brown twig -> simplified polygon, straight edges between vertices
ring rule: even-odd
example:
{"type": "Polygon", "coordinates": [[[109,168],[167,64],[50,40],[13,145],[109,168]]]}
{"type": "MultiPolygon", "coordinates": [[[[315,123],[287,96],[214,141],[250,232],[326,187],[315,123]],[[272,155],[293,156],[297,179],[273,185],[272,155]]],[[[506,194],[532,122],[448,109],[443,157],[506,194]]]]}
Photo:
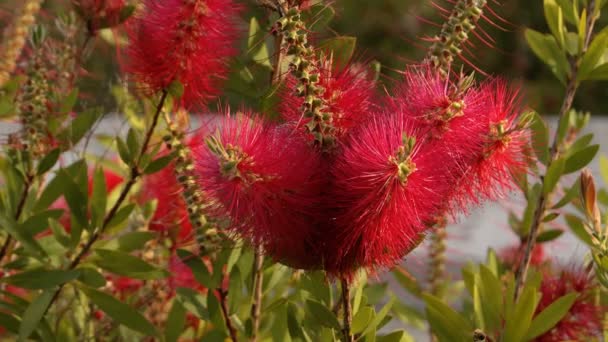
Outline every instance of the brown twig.
{"type": "Polygon", "coordinates": [[[253,282],[253,297],[251,309],[252,330],[251,341],[254,342],[256,341],[260,323],[260,318],[262,302],[263,268],[262,268],[264,259],[263,250],[261,246],[257,246],[255,250],[254,259],[253,282]]]}
{"type": "Polygon", "coordinates": [[[234,326],[230,317],[229,312],[227,305],[227,301],[228,291],[219,287],[216,291],[219,296],[220,303],[221,309],[226,326],[231,338],[232,342],[238,342],[238,337],[237,332],[234,326]]]}
{"type": "MultiPolygon", "coordinates": [[[[524,252],[524,256],[519,263],[516,273],[514,300],[517,301],[526,279],[532,253],[543,217],[544,218],[547,207],[550,201],[551,193],[547,194],[541,193],[539,198],[537,204],[533,219],[527,239],[524,252]]],[[[569,59],[571,70],[568,80],[564,99],[559,112],[558,128],[566,117],[572,106],[573,100],[579,85],[577,79],[579,68],[580,60],[590,44],[593,29],[597,18],[594,14],[595,6],[595,0],[591,0],[588,4],[587,9],[586,35],[582,52],[578,56],[569,59]]],[[[550,152],[550,156],[547,165],[547,170],[550,168],[551,164],[559,158],[560,152],[559,130],[556,130],[550,152]]],[[[545,180],[545,176],[541,176],[541,185],[544,185],[545,180]]]]}
{"type": "MultiPolygon", "coordinates": [[[[146,134],[134,166],[131,169],[131,174],[129,179],[122,190],[118,198],[104,219],[100,228],[94,232],[78,254],[69,265],[68,270],[75,269],[80,263],[84,257],[89,251],[95,242],[101,237],[108,225],[114,217],[142,172],[139,168],[141,161],[147,150],[154,131],[158,123],[158,120],[168,94],[166,90],[163,91],[151,124],[146,134]]],[[[65,284],[61,284],[57,289],[45,310],[45,312],[51,307],[58,297],[65,284]]]]}
{"type": "Polygon", "coordinates": [[[347,279],[341,277],[341,286],[343,309],[343,333],[345,342],[354,342],[354,338],[351,331],[352,316],[352,312],[350,298],[350,285],[347,279]]]}

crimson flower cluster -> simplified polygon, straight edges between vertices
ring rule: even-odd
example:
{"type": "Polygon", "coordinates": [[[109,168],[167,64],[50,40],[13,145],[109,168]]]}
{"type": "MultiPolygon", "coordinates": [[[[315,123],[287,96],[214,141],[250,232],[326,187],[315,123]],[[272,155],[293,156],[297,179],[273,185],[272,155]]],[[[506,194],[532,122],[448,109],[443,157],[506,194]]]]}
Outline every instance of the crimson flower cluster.
{"type": "Polygon", "coordinates": [[[447,215],[453,215],[487,199],[496,199],[513,187],[512,175],[526,173],[528,134],[519,116],[522,111],[517,90],[501,80],[491,80],[478,85],[472,83],[459,92],[459,84],[444,79],[425,66],[407,70],[405,79],[394,96],[383,99],[383,103],[375,102],[374,84],[351,67],[321,76],[332,115],[337,144],[329,149],[314,144],[298,111],[302,105],[289,89],[284,95],[283,124],[266,123],[254,115],[242,114],[226,118],[216,129],[207,134],[206,145],[194,150],[201,186],[216,203],[216,215],[231,218],[231,229],[251,243],[262,245],[276,260],[298,268],[323,268],[333,275],[350,277],[360,268],[374,269],[392,266],[421,242],[426,232],[431,231],[436,222],[447,215]]]}
{"type": "MultiPolygon", "coordinates": [[[[421,242],[424,236],[446,217],[453,217],[486,199],[495,200],[513,187],[513,176],[527,172],[529,141],[517,87],[512,87],[502,80],[492,79],[477,85],[470,77],[448,78],[427,65],[411,67],[392,95],[379,96],[364,64],[351,64],[341,68],[332,67],[331,57],[306,61],[316,63],[313,88],[301,83],[313,78],[288,77],[280,106],[283,123],[268,123],[246,110],[234,116],[227,115],[216,127],[206,127],[202,134],[205,143],[190,148],[193,152],[196,178],[208,201],[209,215],[230,220],[229,231],[252,244],[262,246],[266,253],[278,261],[297,268],[327,270],[329,274],[348,278],[362,268],[370,270],[392,266],[421,242]],[[327,146],[314,137],[319,126],[327,136],[327,146]]],[[[132,25],[129,72],[151,93],[166,91],[175,80],[183,84],[182,106],[204,104],[217,93],[217,82],[227,71],[226,60],[234,53],[229,43],[236,35],[231,22],[239,8],[229,0],[149,0],[132,25]]],[[[167,184],[168,174],[162,173],[144,189],[153,197],[161,197],[152,229],[167,228],[159,218],[185,222],[184,205],[180,200],[168,200],[179,193],[176,183],[167,184]]],[[[182,235],[191,230],[187,223],[179,223],[182,235]]]]}

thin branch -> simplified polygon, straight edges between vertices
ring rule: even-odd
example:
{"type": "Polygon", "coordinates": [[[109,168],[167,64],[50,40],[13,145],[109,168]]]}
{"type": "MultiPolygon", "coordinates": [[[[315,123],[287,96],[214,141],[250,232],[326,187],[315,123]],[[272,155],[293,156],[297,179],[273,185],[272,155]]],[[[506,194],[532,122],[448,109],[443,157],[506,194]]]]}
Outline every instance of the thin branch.
{"type": "MultiPolygon", "coordinates": [[[[129,179],[122,190],[118,198],[104,219],[100,228],[93,233],[87,242],[70,264],[68,268],[70,270],[75,269],[80,263],[84,257],[89,251],[93,245],[103,234],[109,224],[116,214],[132,188],[140,176],[142,171],[139,168],[141,161],[147,150],[154,131],[158,123],[158,120],[168,94],[166,90],[163,90],[160,100],[158,104],[151,124],[146,134],[140,151],[134,165],[131,169],[131,174],[129,179]]],[[[61,284],[55,292],[51,300],[45,310],[45,312],[50,308],[57,299],[65,284],[61,284]]]]}
{"type": "Polygon", "coordinates": [[[350,298],[350,284],[345,278],[341,278],[341,286],[343,309],[343,333],[345,342],[353,342],[355,341],[351,331],[352,317],[352,312],[350,298]]]}
{"type": "Polygon", "coordinates": [[[227,299],[228,291],[219,287],[217,290],[216,290],[219,296],[221,309],[225,323],[230,335],[232,342],[238,342],[238,337],[237,332],[234,326],[230,317],[227,305],[227,299]]]}
{"type": "MultiPolygon", "coordinates": [[[[532,253],[543,217],[544,218],[547,207],[550,201],[551,193],[547,194],[541,193],[538,201],[529,233],[527,239],[524,252],[524,256],[521,260],[516,272],[516,277],[514,299],[517,301],[526,279],[532,253]]],[[[593,14],[595,9],[595,0],[591,0],[588,4],[587,9],[586,35],[583,50],[576,58],[570,58],[571,73],[569,76],[564,99],[560,108],[558,126],[559,127],[566,118],[572,106],[573,100],[579,85],[577,79],[579,68],[580,60],[590,44],[593,28],[597,17],[593,14]]],[[[551,165],[559,158],[560,152],[559,130],[556,130],[550,152],[550,157],[546,167],[548,171],[551,165]]],[[[544,185],[546,175],[541,177],[541,185],[544,185]]]]}
{"type": "Polygon", "coordinates": [[[255,250],[254,260],[253,281],[253,297],[251,309],[252,330],[251,341],[254,342],[256,341],[260,323],[260,318],[262,302],[263,268],[262,268],[264,259],[263,250],[261,246],[257,246],[255,250]]]}

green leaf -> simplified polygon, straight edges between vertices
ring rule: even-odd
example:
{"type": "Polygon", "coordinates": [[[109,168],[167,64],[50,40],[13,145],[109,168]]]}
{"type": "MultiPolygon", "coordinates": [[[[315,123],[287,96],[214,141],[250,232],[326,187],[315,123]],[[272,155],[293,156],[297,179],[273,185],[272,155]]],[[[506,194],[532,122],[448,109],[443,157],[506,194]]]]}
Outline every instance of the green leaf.
{"type": "Polygon", "coordinates": [[[233,313],[238,312],[239,307],[242,303],[242,290],[243,280],[241,276],[238,268],[234,268],[230,274],[229,281],[229,286],[227,299],[228,301],[229,312],[233,313]]]}
{"type": "Polygon", "coordinates": [[[387,316],[390,311],[392,306],[395,302],[396,298],[391,296],[389,300],[384,306],[374,317],[372,321],[366,328],[362,334],[363,335],[367,334],[368,332],[373,331],[380,327],[380,325],[384,320],[387,316]]]}
{"type": "Polygon", "coordinates": [[[404,269],[397,265],[392,272],[398,282],[403,288],[408,290],[411,293],[418,297],[422,296],[422,288],[420,285],[412,275],[404,269]]]}
{"type": "Polygon", "coordinates": [[[103,113],[100,109],[97,108],[93,109],[87,110],[77,115],[75,119],[72,121],[70,126],[63,131],[58,134],[58,140],[63,141],[67,141],[69,146],[64,146],[68,149],[77,144],[91,129],[96,122],[102,117],[103,113]]]}
{"type": "Polygon", "coordinates": [[[91,220],[94,227],[100,227],[104,219],[106,210],[107,202],[107,193],[106,178],[103,170],[100,166],[94,171],[93,178],[93,182],[92,193],[90,198],[91,202],[91,220]]]}
{"type": "Polygon", "coordinates": [[[544,179],[543,192],[545,195],[551,193],[560,180],[560,178],[564,172],[565,164],[566,166],[566,162],[563,158],[559,158],[553,162],[549,167],[546,174],[544,179]]]}
{"type": "Polygon", "coordinates": [[[567,174],[575,172],[581,169],[589,164],[593,159],[599,150],[599,145],[591,145],[579,151],[574,153],[569,157],[566,160],[563,172],[563,174],[567,174]]]}
{"type": "Polygon", "coordinates": [[[176,292],[177,294],[176,299],[179,300],[187,311],[192,313],[199,318],[203,320],[208,320],[209,316],[206,307],[206,301],[204,297],[198,292],[192,289],[188,288],[177,288],[176,292]]]}
{"type": "Polygon", "coordinates": [[[557,138],[559,143],[561,144],[566,135],[568,131],[568,129],[571,125],[574,117],[576,116],[576,112],[573,110],[569,110],[565,115],[565,116],[558,121],[557,138]]]}
{"type": "Polygon", "coordinates": [[[358,334],[364,331],[368,327],[372,320],[374,316],[374,308],[367,306],[362,308],[355,314],[353,318],[351,327],[353,334],[358,334]]]}
{"type": "Polygon", "coordinates": [[[507,312],[505,321],[503,341],[506,342],[521,342],[524,338],[530,326],[539,298],[537,291],[534,287],[526,286],[523,291],[521,296],[515,305],[515,306],[511,312],[507,312]]]}
{"type": "Polygon", "coordinates": [[[559,217],[559,213],[555,212],[554,212],[546,215],[542,220],[542,222],[547,223],[545,222],[550,222],[554,220],[559,217]]]}
{"type": "Polygon", "coordinates": [[[155,327],[142,316],[138,311],[124,303],[107,294],[91,288],[83,287],[81,289],[91,301],[116,322],[125,326],[146,336],[159,336],[158,332],[155,327]]]}
{"type": "Polygon", "coordinates": [[[59,209],[49,209],[51,210],[46,210],[28,218],[26,221],[21,224],[19,229],[25,234],[29,235],[34,236],[42,232],[48,228],[48,220],[52,219],[56,220],[60,218],[64,212],[63,210],[59,209]]]}
{"type": "Polygon", "coordinates": [[[117,226],[125,221],[129,216],[133,210],[136,206],[136,204],[135,203],[131,203],[119,209],[113,217],[108,223],[106,227],[108,229],[117,226]]]}
{"type": "Polygon", "coordinates": [[[555,210],[563,207],[570,203],[573,199],[579,196],[580,190],[580,177],[568,190],[566,193],[551,209],[555,210]]]}
{"type": "Polygon", "coordinates": [[[79,94],[78,88],[73,88],[69,94],[63,99],[59,112],[62,114],[67,114],[71,112],[78,99],[78,92],[79,94]]]}
{"type": "Polygon", "coordinates": [[[52,300],[55,290],[45,290],[32,301],[23,314],[21,323],[19,327],[19,341],[25,341],[37,328],[52,300]]]}
{"type": "Polygon", "coordinates": [[[544,231],[537,236],[536,241],[538,243],[545,243],[556,239],[562,235],[563,234],[563,230],[557,229],[551,229],[553,230],[548,230],[544,231]]]}
{"type": "Polygon", "coordinates": [[[11,217],[6,216],[0,213],[0,226],[14,238],[22,244],[24,248],[34,256],[41,258],[46,257],[46,253],[32,235],[28,234],[22,230],[15,220],[11,217]]]}
{"type": "Polygon", "coordinates": [[[95,253],[100,257],[95,262],[96,265],[104,269],[113,273],[138,279],[148,280],[153,279],[161,279],[166,277],[167,273],[132,255],[119,251],[103,249],[95,249],[95,253]]]}
{"type": "Polygon", "coordinates": [[[0,279],[0,283],[7,283],[21,288],[32,289],[51,289],[77,278],[80,274],[80,271],[76,270],[67,271],[57,270],[34,269],[32,270],[24,271],[11,276],[0,279]]]}
{"type": "Polygon", "coordinates": [[[546,165],[548,161],[549,157],[549,134],[548,129],[544,121],[540,115],[535,112],[533,116],[533,120],[531,126],[533,132],[532,137],[532,147],[537,157],[542,163],[546,165]]]}
{"type": "Polygon", "coordinates": [[[272,68],[272,64],[270,62],[270,56],[267,45],[265,40],[266,36],[266,30],[262,29],[256,17],[252,16],[250,20],[248,40],[247,49],[248,54],[253,61],[258,64],[268,68],[272,68]]]}
{"type": "Polygon", "coordinates": [[[608,63],[604,63],[596,67],[586,78],[586,80],[608,80],[608,63]]]}
{"type": "MultiPolygon", "coordinates": [[[[88,189],[82,189],[79,184],[76,183],[74,178],[64,169],[60,169],[57,174],[57,177],[61,177],[63,186],[63,193],[71,214],[82,227],[87,227],[88,225],[87,211],[88,189]]],[[[84,185],[88,187],[87,184],[84,185]]]]}
{"type": "Polygon", "coordinates": [[[556,0],[563,12],[564,18],[566,21],[575,26],[578,22],[578,14],[576,10],[575,11],[575,6],[571,0],[556,0]]]}
{"type": "Polygon", "coordinates": [[[484,323],[489,330],[493,330],[499,327],[501,323],[501,319],[503,312],[503,305],[501,296],[495,295],[502,292],[502,286],[496,275],[483,264],[479,266],[479,277],[475,279],[479,286],[480,296],[483,303],[484,323]]]}
{"type": "Polygon", "coordinates": [[[377,342],[415,342],[414,338],[405,331],[403,330],[399,330],[401,331],[396,331],[392,332],[389,334],[377,337],[377,342]]]}
{"type": "Polygon", "coordinates": [[[578,238],[589,246],[593,246],[590,235],[585,228],[582,221],[578,216],[567,214],[564,216],[567,223],[571,230],[578,238]]]}
{"type": "Polygon", "coordinates": [[[602,178],[604,182],[604,183],[608,185],[608,159],[605,155],[601,155],[599,160],[600,172],[602,178]]]}
{"type": "Polygon", "coordinates": [[[557,299],[553,302],[534,318],[527,332],[525,340],[531,340],[547,332],[557,324],[567,314],[579,295],[578,293],[569,293],[557,299]]]}
{"type": "Polygon", "coordinates": [[[84,284],[94,288],[98,288],[106,285],[106,279],[103,275],[93,268],[89,267],[81,267],[77,269],[81,272],[80,273],[78,280],[84,284]]]}
{"type": "Polygon", "coordinates": [[[318,49],[324,52],[329,55],[333,56],[333,65],[339,69],[346,67],[351,60],[355,50],[356,44],[356,37],[342,36],[329,39],[322,42],[318,45],[318,49]]]}
{"type": "Polygon", "coordinates": [[[310,19],[304,21],[309,24],[309,29],[313,32],[318,32],[324,29],[331,21],[335,15],[335,10],[329,5],[324,3],[320,3],[309,8],[308,12],[310,15],[310,19]]]}
{"type": "Polygon", "coordinates": [[[564,47],[565,43],[563,28],[564,28],[563,17],[562,9],[558,6],[555,0],[544,0],[544,11],[546,20],[550,30],[559,44],[559,46],[564,47]]]}
{"type": "Polygon", "coordinates": [[[127,134],[127,145],[131,158],[135,158],[139,153],[141,146],[140,148],[141,143],[137,133],[133,128],[130,128],[127,134]]]}
{"type": "Polygon", "coordinates": [[[224,320],[220,303],[213,290],[207,294],[207,310],[211,321],[215,326],[219,327],[223,327],[226,325],[224,320]]]}
{"type": "Polygon", "coordinates": [[[126,165],[131,165],[132,163],[132,158],[133,158],[130,153],[129,149],[126,143],[121,138],[117,136],[116,139],[117,148],[121,159],[126,165]]]}
{"type": "Polygon", "coordinates": [[[581,137],[574,142],[568,149],[566,153],[569,156],[577,152],[578,152],[587,147],[592,140],[593,139],[593,135],[594,134],[590,133],[581,137]]]}
{"type": "Polygon", "coordinates": [[[166,322],[165,330],[164,334],[165,342],[177,342],[183,331],[186,321],[186,311],[182,304],[178,300],[174,300],[166,322]]]}
{"type": "Polygon", "coordinates": [[[155,173],[165,168],[172,161],[174,156],[173,154],[168,154],[170,155],[163,156],[156,159],[149,163],[146,167],[143,173],[147,175],[155,173]]]}
{"type": "Polygon", "coordinates": [[[577,80],[580,81],[587,79],[587,78],[595,68],[602,57],[606,51],[608,44],[608,28],[605,28],[599,33],[595,36],[589,47],[582,57],[577,76],[577,80]]]}
{"type": "Polygon", "coordinates": [[[213,278],[206,265],[205,266],[199,257],[193,254],[188,251],[182,249],[178,249],[177,254],[181,261],[187,265],[192,271],[195,278],[198,283],[208,288],[212,289],[216,288],[219,284],[212,282],[213,278]]]}
{"type": "Polygon", "coordinates": [[[558,79],[563,83],[565,83],[566,76],[569,72],[569,65],[563,51],[559,47],[554,37],[550,35],[540,33],[531,29],[525,29],[525,37],[531,49],[551,70],[558,79]]]}
{"type": "Polygon", "coordinates": [[[306,300],[306,306],[311,316],[311,318],[321,325],[335,330],[340,332],[341,327],[339,322],[335,315],[324,305],[314,300],[306,300]]]}
{"type": "Polygon", "coordinates": [[[145,244],[147,242],[151,240],[157,236],[157,232],[147,231],[135,231],[133,232],[129,232],[122,235],[103,244],[103,248],[109,250],[119,250],[123,252],[129,252],[137,250],[142,248],[145,244]]]}
{"type": "Polygon", "coordinates": [[[473,327],[469,321],[439,299],[429,294],[423,294],[424,299],[426,306],[427,317],[433,331],[441,341],[466,342],[470,342],[473,330],[473,327]]]}
{"type": "Polygon", "coordinates": [[[42,159],[38,165],[37,170],[37,175],[42,175],[48,171],[55,165],[58,160],[61,153],[60,148],[55,148],[57,149],[54,149],[50,152],[42,159]]]}

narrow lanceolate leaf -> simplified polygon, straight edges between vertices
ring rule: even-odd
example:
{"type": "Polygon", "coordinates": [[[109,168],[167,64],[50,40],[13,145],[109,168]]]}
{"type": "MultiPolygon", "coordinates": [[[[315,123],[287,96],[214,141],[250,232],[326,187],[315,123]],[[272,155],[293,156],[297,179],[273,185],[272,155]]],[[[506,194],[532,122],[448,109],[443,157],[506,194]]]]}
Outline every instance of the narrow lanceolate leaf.
{"type": "Polygon", "coordinates": [[[54,288],[67,282],[77,278],[80,274],[79,270],[64,271],[62,270],[56,270],[34,269],[35,270],[24,271],[11,276],[0,279],[0,283],[7,283],[21,288],[32,289],[47,289],[54,288]]]}
{"type": "Polygon", "coordinates": [[[557,229],[554,229],[550,230],[546,230],[539,234],[536,240],[537,243],[545,243],[556,239],[563,234],[563,230],[557,229]]]}
{"type": "Polygon", "coordinates": [[[91,216],[92,222],[94,227],[100,227],[105,216],[106,207],[107,203],[107,192],[106,181],[104,172],[102,168],[97,168],[93,175],[93,186],[91,199],[91,216]]]}
{"type": "Polygon", "coordinates": [[[96,249],[95,253],[100,257],[95,260],[96,265],[106,270],[117,274],[144,280],[159,279],[166,277],[167,273],[164,271],[159,269],[136,257],[124,252],[104,249],[96,249]]]}
{"type": "Polygon", "coordinates": [[[186,311],[182,304],[178,300],[174,300],[170,311],[167,320],[164,335],[166,342],[177,342],[183,331],[186,321],[186,311]]]}
{"type": "Polygon", "coordinates": [[[569,71],[569,66],[564,52],[558,45],[554,37],[550,35],[540,33],[531,29],[525,29],[525,37],[531,49],[537,56],[540,59],[548,66],[557,78],[563,83],[565,83],[565,78],[569,71]]]}
{"type": "Polygon", "coordinates": [[[587,79],[594,70],[601,58],[604,54],[608,45],[608,28],[605,28],[599,33],[595,36],[589,47],[582,57],[582,59],[577,76],[577,80],[581,81],[587,79]]]}
{"type": "Polygon", "coordinates": [[[560,178],[564,172],[566,162],[563,158],[559,158],[552,163],[548,169],[544,179],[543,192],[545,194],[551,193],[559,181],[560,178]]]}
{"type": "Polygon", "coordinates": [[[140,333],[146,336],[158,336],[158,333],[155,327],[142,316],[137,310],[107,294],[91,288],[82,287],[81,289],[91,301],[109,316],[116,322],[140,333]]]}
{"type": "Polygon", "coordinates": [[[427,317],[434,333],[436,334],[440,341],[470,342],[473,330],[472,323],[462,316],[450,307],[437,298],[429,294],[425,294],[423,295],[426,306],[427,317]]]}
{"type": "Polygon", "coordinates": [[[563,173],[566,174],[572,173],[577,171],[588,165],[593,159],[596,155],[599,150],[599,145],[591,145],[573,154],[567,158],[565,164],[564,168],[563,173]]]}
{"type": "Polygon", "coordinates": [[[530,325],[525,340],[531,340],[545,333],[555,326],[569,311],[578,296],[578,293],[569,293],[557,299],[536,316],[530,325]]]}
{"type": "Polygon", "coordinates": [[[47,308],[50,304],[54,294],[54,290],[45,290],[32,301],[23,314],[21,324],[19,328],[19,341],[24,341],[35,331],[43,317],[45,313],[47,308]]]}
{"type": "Polygon", "coordinates": [[[506,314],[506,320],[504,330],[505,333],[503,339],[504,342],[522,342],[531,324],[532,318],[538,303],[539,297],[536,288],[530,286],[526,286],[523,291],[521,296],[515,305],[515,307],[506,314]]]}
{"type": "Polygon", "coordinates": [[[340,324],[338,320],[334,314],[324,305],[316,301],[312,300],[308,300],[306,303],[307,308],[312,318],[317,321],[318,324],[340,331],[341,329],[340,324]]]}
{"type": "Polygon", "coordinates": [[[544,121],[538,113],[534,113],[534,120],[532,121],[531,128],[534,134],[532,136],[532,147],[537,157],[542,163],[546,165],[548,161],[549,157],[549,132],[547,127],[544,121]]]}
{"type": "Polygon", "coordinates": [[[38,165],[37,170],[37,175],[42,175],[48,171],[55,165],[58,160],[61,153],[60,148],[55,148],[57,149],[54,149],[50,152],[42,159],[38,165]]]}

